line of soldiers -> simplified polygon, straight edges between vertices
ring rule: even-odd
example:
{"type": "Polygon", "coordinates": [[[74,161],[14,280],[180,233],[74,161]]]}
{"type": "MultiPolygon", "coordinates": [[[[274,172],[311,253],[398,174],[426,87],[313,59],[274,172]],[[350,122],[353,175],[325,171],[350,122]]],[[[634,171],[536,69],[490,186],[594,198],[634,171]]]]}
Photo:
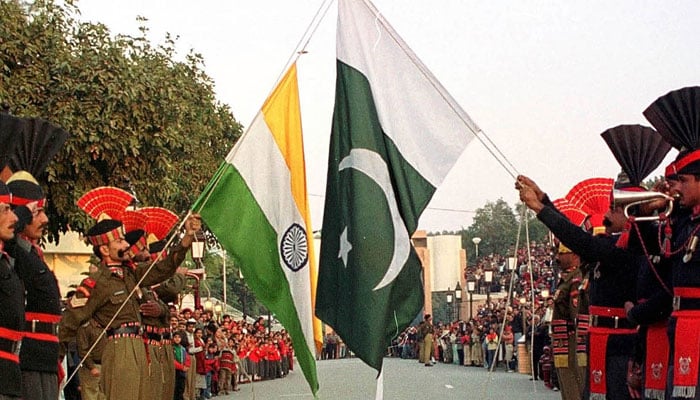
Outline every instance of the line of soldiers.
{"type": "Polygon", "coordinates": [[[167,234],[177,222],[178,216],[164,209],[155,207],[136,208],[132,206],[135,199],[128,192],[112,187],[101,187],[86,193],[77,202],[79,207],[98,222],[85,234],[100,262],[88,278],[84,279],[68,302],[59,326],[59,341],[66,345],[76,339],[79,358],[84,359],[80,374],[83,399],[173,399],[175,387],[175,366],[168,302],[174,301],[184,286],[186,269],[179,267],[201,226],[199,215],[191,215],[184,223],[185,232],[178,245],[171,248],[167,255],[163,251],[167,234]]]}
{"type": "MultiPolygon", "coordinates": [[[[48,221],[45,211],[46,199],[40,185],[27,171],[21,171],[12,175],[6,184],[0,181],[0,289],[0,380],[0,399],[57,399],[64,346],[77,339],[79,355],[85,359],[80,372],[83,399],[173,399],[175,378],[173,350],[170,344],[169,309],[166,303],[173,300],[184,286],[186,269],[178,268],[201,225],[199,217],[193,214],[185,222],[185,234],[167,256],[163,256],[164,237],[177,220],[177,215],[164,213],[164,209],[150,208],[150,212],[122,210],[120,217],[133,222],[129,232],[125,232],[125,224],[115,219],[104,219],[96,223],[86,234],[100,262],[82,282],[68,302],[66,310],[62,313],[59,288],[55,277],[43,258],[43,252],[37,243],[44,234],[48,221]],[[151,235],[157,232],[161,240],[147,243],[147,229],[151,235]],[[150,213],[152,223],[146,228],[150,213]],[[152,258],[162,259],[153,264],[152,258]]],[[[91,205],[104,211],[110,200],[108,195],[91,205]]]]}
{"type": "Polygon", "coordinates": [[[530,178],[519,176],[515,184],[521,199],[555,235],[562,244],[558,258],[562,267],[570,266],[562,275],[555,299],[563,311],[553,318],[553,341],[555,345],[555,359],[564,398],[617,399],[643,398],[660,400],[699,398],[700,324],[700,152],[700,87],[687,87],[669,93],[654,101],[643,113],[655,129],[635,125],[622,125],[605,131],[602,135],[622,169],[617,179],[607,185],[604,179],[593,179],[575,186],[561,203],[550,201],[546,194],[530,178]],[[680,151],[674,162],[666,168],[665,179],[649,192],[641,183],[661,162],[672,146],[680,151]],[[594,217],[601,214],[604,203],[608,208],[602,220],[605,230],[601,235],[595,229],[594,217]],[[581,368],[587,369],[585,376],[580,375],[581,368]],[[561,358],[556,363],[557,351],[561,358]]]}

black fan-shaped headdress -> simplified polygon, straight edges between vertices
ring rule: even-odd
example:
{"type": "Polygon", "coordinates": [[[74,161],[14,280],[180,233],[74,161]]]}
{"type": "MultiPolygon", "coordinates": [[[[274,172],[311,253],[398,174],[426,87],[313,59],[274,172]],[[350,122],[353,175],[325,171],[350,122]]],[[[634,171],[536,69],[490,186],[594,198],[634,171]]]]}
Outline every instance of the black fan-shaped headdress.
{"type": "Polygon", "coordinates": [[[694,86],[672,91],[653,102],[643,113],[646,118],[666,141],[679,150],[694,150],[700,148],[700,87],[694,86]]]}
{"type": "Polygon", "coordinates": [[[670,92],[654,101],[644,112],[646,118],[665,140],[680,151],[675,161],[667,168],[666,175],[669,176],[677,174],[700,174],[700,87],[694,86],[680,89],[670,92]]]}
{"type": "Polygon", "coordinates": [[[8,163],[11,169],[14,171],[24,170],[29,172],[38,179],[43,175],[47,166],[63,145],[70,135],[66,131],[59,127],[54,125],[47,121],[39,118],[26,118],[21,125],[15,137],[18,143],[8,163]]]}
{"type": "Polygon", "coordinates": [[[616,188],[627,186],[639,186],[642,182],[662,161],[671,148],[670,144],[666,142],[658,132],[651,128],[639,125],[620,125],[604,131],[601,135],[629,180],[626,184],[621,182],[616,182],[616,188]]]}
{"type": "Polygon", "coordinates": [[[19,135],[17,134],[21,129],[24,119],[16,117],[4,112],[0,112],[0,171],[8,164],[10,158],[14,152],[18,142],[19,135]]]}

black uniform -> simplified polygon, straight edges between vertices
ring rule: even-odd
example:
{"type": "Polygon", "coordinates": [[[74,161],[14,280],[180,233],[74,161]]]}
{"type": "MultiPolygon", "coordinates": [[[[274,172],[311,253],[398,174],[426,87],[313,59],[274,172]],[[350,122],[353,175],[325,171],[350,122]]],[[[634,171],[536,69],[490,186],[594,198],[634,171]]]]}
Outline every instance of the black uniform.
{"type": "Polygon", "coordinates": [[[571,250],[586,260],[598,262],[589,273],[589,309],[590,317],[589,340],[589,389],[591,398],[624,399],[631,398],[627,386],[627,363],[633,353],[635,332],[636,327],[625,319],[624,308],[625,301],[634,301],[636,297],[634,280],[639,266],[632,251],[616,247],[617,238],[612,236],[593,236],[573,224],[553,207],[550,200],[546,199],[545,206],[538,215],[539,219],[571,250]],[[604,340],[603,346],[597,345],[604,340]]]}
{"type": "Polygon", "coordinates": [[[22,393],[21,374],[19,359],[19,346],[24,325],[24,287],[14,268],[13,262],[6,253],[0,251],[0,373],[0,396],[15,397],[20,397],[22,393]]]}
{"type": "Polygon", "coordinates": [[[23,375],[23,398],[28,400],[58,397],[58,387],[57,376],[58,370],[59,348],[57,333],[57,327],[61,317],[60,293],[54,273],[48,267],[43,260],[39,250],[28,241],[20,237],[16,237],[16,248],[12,255],[16,257],[15,266],[18,274],[24,283],[26,291],[25,322],[25,331],[20,353],[20,364],[23,375]]]}

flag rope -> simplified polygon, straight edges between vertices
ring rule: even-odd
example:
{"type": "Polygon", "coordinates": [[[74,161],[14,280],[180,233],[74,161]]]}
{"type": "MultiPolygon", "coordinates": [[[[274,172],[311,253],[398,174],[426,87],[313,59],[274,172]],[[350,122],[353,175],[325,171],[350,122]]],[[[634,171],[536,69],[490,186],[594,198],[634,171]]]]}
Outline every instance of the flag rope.
{"type": "MultiPolygon", "coordinates": [[[[527,218],[528,210],[523,208],[519,222],[513,256],[517,262],[518,249],[520,244],[521,234],[523,230],[523,219],[525,222],[525,232],[528,256],[528,271],[530,275],[531,289],[531,302],[530,309],[532,317],[531,322],[531,340],[530,349],[533,348],[534,342],[534,287],[530,248],[529,247],[529,223],[527,218]]],[[[507,301],[506,307],[510,304],[513,294],[513,290],[516,273],[516,264],[510,272],[510,279],[508,292],[506,297],[507,301]]],[[[488,377],[482,386],[482,397],[486,399],[486,394],[493,380],[493,367],[496,362],[489,366],[488,377]]],[[[537,393],[536,381],[534,379],[534,367],[533,352],[530,350],[529,353],[533,386],[533,392],[537,393]]],[[[503,333],[506,325],[505,322],[501,325],[497,342],[497,349],[500,350],[503,333]]],[[[525,316],[521,314],[521,318],[524,321],[525,316]]],[[[518,344],[514,343],[514,351],[516,351],[515,346],[518,344]]],[[[507,307],[506,309],[506,317],[507,315],[507,307]]]]}

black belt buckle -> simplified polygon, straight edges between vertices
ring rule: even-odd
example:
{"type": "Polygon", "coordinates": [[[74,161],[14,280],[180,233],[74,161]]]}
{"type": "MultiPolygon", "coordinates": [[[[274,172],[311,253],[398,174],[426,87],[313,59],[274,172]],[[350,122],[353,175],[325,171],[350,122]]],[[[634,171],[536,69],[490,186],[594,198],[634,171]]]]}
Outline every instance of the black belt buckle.
{"type": "Polygon", "coordinates": [[[54,323],[50,323],[37,320],[31,320],[30,327],[30,331],[33,333],[45,333],[50,334],[56,336],[58,335],[58,324],[54,323]]]}
{"type": "Polygon", "coordinates": [[[590,315],[590,326],[595,327],[601,327],[615,329],[625,328],[626,329],[630,329],[630,327],[622,326],[626,324],[626,319],[621,320],[620,316],[608,316],[590,315]]]}
{"type": "Polygon", "coordinates": [[[679,296],[674,296],[673,298],[672,305],[673,311],[677,311],[680,309],[681,297],[679,296]]]}
{"type": "Polygon", "coordinates": [[[11,354],[18,356],[20,352],[21,348],[22,340],[15,340],[3,338],[0,338],[0,351],[4,351],[11,354]]]}

